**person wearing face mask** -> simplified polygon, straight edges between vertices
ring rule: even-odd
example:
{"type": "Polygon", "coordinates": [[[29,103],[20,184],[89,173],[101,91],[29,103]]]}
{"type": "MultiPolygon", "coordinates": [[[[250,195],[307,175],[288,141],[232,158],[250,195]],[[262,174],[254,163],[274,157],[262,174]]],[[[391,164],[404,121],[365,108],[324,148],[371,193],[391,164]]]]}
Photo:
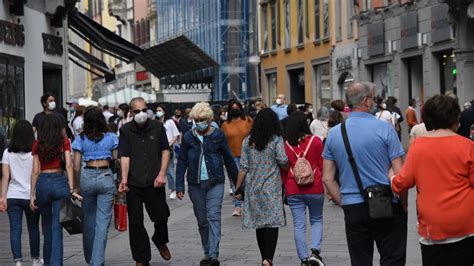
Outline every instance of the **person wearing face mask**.
{"type": "Polygon", "coordinates": [[[280,93],[275,101],[276,104],[271,107],[272,110],[277,114],[280,121],[287,117],[288,116],[287,109],[288,106],[285,103],[285,95],[280,93]]]}
{"type": "Polygon", "coordinates": [[[224,134],[220,129],[211,126],[211,121],[213,118],[213,112],[208,103],[200,102],[195,105],[191,112],[191,116],[194,120],[196,124],[196,128],[189,131],[184,134],[181,145],[181,149],[176,172],[176,186],[177,196],[181,201],[184,197],[185,181],[185,175],[188,182],[188,190],[189,196],[193,204],[193,209],[197,220],[202,246],[204,253],[204,258],[200,261],[200,265],[207,265],[216,266],[221,264],[218,259],[219,253],[219,244],[221,236],[221,211],[223,202],[225,177],[224,172],[224,165],[234,185],[237,178],[237,167],[224,134]]]}
{"type": "Polygon", "coordinates": [[[164,260],[171,260],[171,254],[166,244],[169,242],[167,224],[170,211],[166,201],[166,176],[170,155],[170,149],[164,126],[160,121],[148,118],[146,102],[142,97],[132,98],[130,106],[133,117],[133,121],[123,125],[120,130],[118,153],[121,165],[121,179],[118,190],[120,192],[126,192],[128,209],[130,246],[133,258],[137,266],[148,265],[151,258],[151,250],[147,232],[144,225],[143,208],[144,204],[149,217],[154,224],[154,233],[151,238],[164,260]]]}
{"type": "MultiPolygon", "coordinates": [[[[242,106],[239,101],[234,100],[236,99],[231,99],[228,103],[228,114],[227,121],[223,123],[221,129],[226,137],[228,143],[234,157],[237,166],[239,169],[242,146],[243,140],[247,137],[250,132],[253,122],[252,118],[248,117],[243,111],[242,106]]],[[[234,210],[231,216],[241,216],[242,209],[241,208],[241,201],[234,199],[234,210]]],[[[235,188],[231,186],[232,193],[235,193],[235,188]]]]}
{"type": "Polygon", "coordinates": [[[377,119],[384,121],[391,124],[394,128],[399,128],[398,119],[401,117],[397,114],[399,113],[393,112],[393,113],[388,110],[387,111],[387,106],[384,100],[380,97],[376,97],[376,102],[379,110],[375,115],[377,119]]]}
{"type": "Polygon", "coordinates": [[[173,118],[171,118],[166,109],[162,104],[157,109],[156,116],[159,121],[163,124],[166,131],[167,139],[171,150],[170,155],[170,162],[168,167],[167,174],[168,187],[171,192],[169,198],[173,200],[176,199],[175,175],[174,150],[174,145],[176,145],[180,135],[180,133],[173,118]]]}
{"type": "Polygon", "coordinates": [[[36,114],[34,117],[32,122],[33,130],[35,133],[40,130],[42,122],[47,114],[53,114],[58,117],[61,122],[61,125],[65,135],[65,129],[67,125],[66,121],[62,115],[56,112],[56,107],[57,107],[55,98],[52,94],[48,93],[46,93],[41,97],[40,102],[43,108],[43,111],[36,114]]]}

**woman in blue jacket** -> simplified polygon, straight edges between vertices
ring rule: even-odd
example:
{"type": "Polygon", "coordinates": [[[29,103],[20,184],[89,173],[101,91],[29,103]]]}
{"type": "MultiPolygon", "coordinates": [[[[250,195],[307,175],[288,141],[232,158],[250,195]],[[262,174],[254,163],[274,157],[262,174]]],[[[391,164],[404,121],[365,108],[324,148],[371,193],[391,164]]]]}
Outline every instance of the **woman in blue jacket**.
{"type": "Polygon", "coordinates": [[[203,102],[195,104],[190,114],[196,124],[195,128],[185,133],[181,145],[181,149],[176,172],[176,190],[178,199],[183,199],[184,195],[184,183],[185,173],[187,176],[189,196],[193,204],[194,213],[197,219],[201,241],[205,256],[201,261],[199,265],[209,265],[213,266],[220,265],[218,258],[221,233],[221,211],[223,199],[225,178],[224,171],[224,164],[229,175],[235,184],[238,172],[237,168],[223,132],[217,128],[211,126],[211,122],[213,117],[213,113],[208,103],[203,102]]]}

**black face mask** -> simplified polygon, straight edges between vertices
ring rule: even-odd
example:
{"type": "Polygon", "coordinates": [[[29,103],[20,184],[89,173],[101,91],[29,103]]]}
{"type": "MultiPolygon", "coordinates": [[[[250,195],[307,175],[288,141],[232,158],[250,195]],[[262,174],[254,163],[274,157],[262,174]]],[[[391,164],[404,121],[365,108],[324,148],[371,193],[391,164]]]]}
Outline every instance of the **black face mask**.
{"type": "Polygon", "coordinates": [[[241,114],[241,110],[239,109],[231,109],[230,113],[233,118],[236,118],[240,116],[241,114]]]}

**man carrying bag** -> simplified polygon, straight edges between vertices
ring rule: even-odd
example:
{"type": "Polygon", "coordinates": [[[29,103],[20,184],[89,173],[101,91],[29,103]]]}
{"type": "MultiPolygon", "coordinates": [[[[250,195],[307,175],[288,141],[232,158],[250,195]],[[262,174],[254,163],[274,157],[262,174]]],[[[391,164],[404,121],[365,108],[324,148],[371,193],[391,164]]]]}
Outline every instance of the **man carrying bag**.
{"type": "Polygon", "coordinates": [[[396,175],[401,168],[403,163],[402,158],[405,154],[394,128],[388,123],[379,120],[371,114],[375,106],[374,99],[376,95],[375,85],[371,83],[354,83],[347,89],[346,96],[347,102],[352,111],[346,122],[333,128],[328,136],[323,154],[324,161],[323,168],[323,180],[329,194],[336,203],[341,205],[344,211],[346,235],[352,266],[365,266],[373,264],[373,249],[375,240],[380,256],[380,265],[405,265],[406,257],[407,225],[406,205],[407,194],[394,197],[391,191],[388,176],[391,167],[396,175]],[[336,165],[339,170],[340,178],[340,187],[335,180],[336,165]]]}

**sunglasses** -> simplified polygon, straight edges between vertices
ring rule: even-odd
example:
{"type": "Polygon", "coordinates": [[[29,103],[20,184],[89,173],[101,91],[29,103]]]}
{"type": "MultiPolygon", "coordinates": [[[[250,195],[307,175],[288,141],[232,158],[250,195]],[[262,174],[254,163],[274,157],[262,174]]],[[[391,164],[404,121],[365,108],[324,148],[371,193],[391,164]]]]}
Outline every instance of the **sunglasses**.
{"type": "Polygon", "coordinates": [[[149,110],[146,108],[139,110],[133,110],[132,112],[135,114],[139,114],[141,112],[147,113],[146,112],[149,110]]]}

